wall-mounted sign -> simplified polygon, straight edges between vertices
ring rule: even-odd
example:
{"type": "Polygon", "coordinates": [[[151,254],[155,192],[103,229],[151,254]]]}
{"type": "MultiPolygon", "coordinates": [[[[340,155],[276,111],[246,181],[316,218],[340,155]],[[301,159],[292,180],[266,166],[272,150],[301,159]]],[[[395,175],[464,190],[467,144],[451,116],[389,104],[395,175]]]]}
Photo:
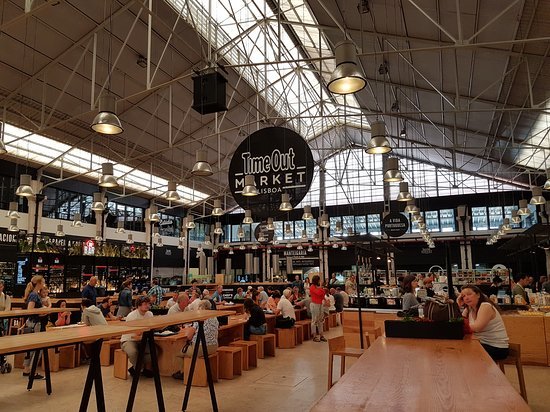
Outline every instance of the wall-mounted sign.
{"type": "Polygon", "coordinates": [[[19,234],[18,232],[12,232],[6,231],[3,228],[0,232],[0,244],[8,244],[12,245],[16,244],[18,240],[19,234]]]}
{"type": "Polygon", "coordinates": [[[262,244],[266,244],[270,243],[273,239],[274,235],[274,231],[272,230],[268,230],[267,228],[267,224],[265,221],[258,224],[254,232],[254,235],[257,241],[262,244]]]}
{"type": "Polygon", "coordinates": [[[386,234],[391,237],[399,237],[405,234],[409,228],[409,221],[406,216],[398,212],[391,212],[383,218],[381,226],[382,230],[386,234]]]}
{"type": "Polygon", "coordinates": [[[284,250],[284,253],[283,251],[284,256],[303,256],[307,255],[307,250],[303,249],[301,250],[295,249],[297,250],[284,250]]]}
{"type": "Polygon", "coordinates": [[[279,208],[282,193],[288,193],[293,207],[299,204],[309,190],[313,178],[314,168],[313,156],[307,142],[299,135],[290,129],[278,127],[269,127],[255,132],[243,140],[233,155],[230,165],[228,178],[230,189],[235,200],[242,208],[252,210],[253,216],[261,218],[274,217],[280,214],[279,208]],[[242,195],[245,175],[253,175],[259,195],[250,197],[242,195]]]}

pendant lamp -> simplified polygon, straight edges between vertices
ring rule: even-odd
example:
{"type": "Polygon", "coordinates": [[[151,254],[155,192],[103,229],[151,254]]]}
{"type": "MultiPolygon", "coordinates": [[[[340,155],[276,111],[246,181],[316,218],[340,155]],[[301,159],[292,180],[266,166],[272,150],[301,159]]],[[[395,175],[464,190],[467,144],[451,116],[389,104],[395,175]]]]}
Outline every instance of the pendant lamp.
{"type": "Polygon", "coordinates": [[[64,237],[65,235],[62,224],[58,224],[57,227],[57,231],[56,229],[55,236],[58,237],[64,237]]]}
{"type": "Polygon", "coordinates": [[[222,223],[220,222],[215,222],[214,234],[219,235],[223,235],[222,223]]]}
{"type": "Polygon", "coordinates": [[[18,232],[19,230],[18,226],[17,225],[17,219],[15,218],[11,218],[10,220],[10,224],[8,228],[8,231],[11,232],[18,232]]]}
{"type": "Polygon", "coordinates": [[[132,234],[128,234],[126,242],[128,244],[132,244],[134,243],[133,236],[132,234]]]}
{"type": "Polygon", "coordinates": [[[314,218],[311,211],[311,206],[309,205],[305,205],[307,206],[304,206],[302,217],[303,220],[310,220],[314,218]]]}
{"type": "Polygon", "coordinates": [[[120,120],[116,114],[116,99],[114,95],[106,93],[99,97],[99,112],[95,117],[91,125],[91,128],[98,133],[109,135],[116,135],[122,133],[123,129],[120,120]]]}
{"type": "Polygon", "coordinates": [[[366,149],[367,153],[372,154],[384,154],[388,153],[392,151],[392,149],[387,139],[386,140],[385,123],[382,121],[375,121],[370,124],[371,128],[371,139],[368,144],[366,149]]]}
{"type": "Polygon", "coordinates": [[[178,201],[182,199],[177,191],[177,183],[174,181],[169,181],[167,185],[166,199],[169,201],[178,201]]]}
{"type": "Polygon", "coordinates": [[[250,224],[254,223],[254,222],[251,215],[251,210],[245,210],[245,216],[243,220],[243,224],[250,224]]]}
{"type": "Polygon", "coordinates": [[[404,180],[402,175],[399,169],[399,165],[397,157],[393,157],[387,159],[384,166],[385,171],[383,177],[383,181],[391,183],[394,182],[400,182],[404,180]]]}
{"type": "Polygon", "coordinates": [[[366,81],[357,63],[357,55],[355,45],[350,40],[345,40],[335,46],[335,53],[336,67],[331,76],[328,84],[328,88],[332,93],[345,95],[358,92],[366,86],[366,81]]]}
{"type": "Polygon", "coordinates": [[[160,217],[158,213],[158,209],[157,205],[153,204],[151,204],[149,208],[149,213],[148,220],[151,222],[155,223],[160,221],[160,217]]]}
{"type": "Polygon", "coordinates": [[[213,174],[212,169],[210,165],[207,161],[207,150],[198,149],[196,153],[196,161],[192,169],[191,173],[196,176],[209,176],[213,174]]]}
{"type": "Polygon", "coordinates": [[[539,186],[535,186],[533,187],[532,188],[532,197],[529,204],[538,205],[546,204],[546,200],[542,195],[542,188],[538,187],[539,186]]]}
{"type": "Polygon", "coordinates": [[[96,193],[93,193],[93,202],[91,208],[91,210],[96,211],[104,211],[105,207],[103,198],[102,193],[98,192],[94,192],[96,193]]]}
{"type": "Polygon", "coordinates": [[[31,197],[35,194],[31,186],[31,183],[32,179],[31,175],[26,174],[22,174],[21,176],[20,174],[20,183],[16,190],[16,194],[17,196],[26,197],[31,197]]]}
{"type": "Polygon", "coordinates": [[[224,213],[224,211],[221,206],[221,199],[214,199],[214,205],[212,211],[212,215],[215,216],[222,216],[224,213]]]}
{"type": "Polygon", "coordinates": [[[517,212],[517,214],[521,216],[525,216],[530,215],[531,212],[529,208],[528,207],[528,203],[526,199],[521,199],[519,202],[519,208],[517,212]]]}
{"type": "Polygon", "coordinates": [[[244,187],[242,193],[243,196],[257,196],[258,194],[257,188],[256,188],[253,175],[245,175],[244,180],[244,187]]]}
{"type": "Polygon", "coordinates": [[[414,201],[414,197],[410,194],[408,186],[408,182],[400,182],[399,185],[399,193],[396,200],[399,201],[403,202],[414,201]]]}
{"type": "Polygon", "coordinates": [[[118,187],[118,183],[116,178],[114,176],[114,165],[108,162],[106,163],[102,163],[102,174],[99,179],[98,183],[99,187],[112,188],[118,187]]]}
{"type": "Polygon", "coordinates": [[[20,215],[18,211],[18,202],[10,202],[9,205],[9,209],[5,217],[18,219],[20,218],[20,215]]]}
{"type": "Polygon", "coordinates": [[[115,231],[115,233],[125,233],[124,225],[124,221],[122,220],[118,220],[117,223],[117,227],[115,231]]]}
{"type": "Polygon", "coordinates": [[[289,194],[287,193],[283,193],[282,196],[282,200],[280,205],[279,208],[280,211],[291,211],[293,208],[289,200],[289,194]]]}

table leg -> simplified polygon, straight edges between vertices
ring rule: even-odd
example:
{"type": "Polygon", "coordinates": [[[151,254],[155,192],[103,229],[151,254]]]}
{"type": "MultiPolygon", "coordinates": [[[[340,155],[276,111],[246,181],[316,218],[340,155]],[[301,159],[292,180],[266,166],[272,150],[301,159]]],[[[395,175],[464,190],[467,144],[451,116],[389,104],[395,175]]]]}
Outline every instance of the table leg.
{"type": "Polygon", "coordinates": [[[161,382],[160,374],[158,364],[158,360],[154,338],[154,333],[153,331],[147,332],[150,352],[151,360],[154,376],[155,387],[157,399],[158,408],[159,412],[165,412],[165,407],[163,397],[161,382]]]}
{"type": "MultiPolygon", "coordinates": [[[[91,351],[90,362],[81,400],[79,411],[83,412],[87,411],[92,387],[96,380],[96,398],[97,396],[97,385],[96,377],[97,373],[94,359],[96,347],[99,343],[99,348],[101,347],[102,339],[93,343],[91,351]]],[[[101,410],[98,404],[98,411],[101,410]]],[[[101,372],[99,369],[99,375],[101,372]]],[[[101,389],[102,391],[102,384],[101,389]]]]}
{"type": "Polygon", "coordinates": [[[44,348],[43,350],[45,379],[46,379],[46,391],[49,396],[52,392],[50,371],[49,358],[48,348],[44,348]]]}
{"type": "MultiPolygon", "coordinates": [[[[196,362],[198,355],[199,345],[203,342],[198,340],[195,343],[191,363],[189,373],[189,375],[187,379],[187,383],[182,407],[182,411],[186,411],[187,406],[193,378],[196,362]]],[[[199,322],[199,330],[201,330],[202,322],[199,322]]],[[[208,360],[206,363],[208,364],[208,360]]]]}
{"type": "Polygon", "coordinates": [[[144,355],[147,342],[147,333],[143,333],[142,338],[140,342],[139,347],[137,363],[134,367],[135,371],[132,382],[131,390],[130,392],[126,410],[127,412],[131,412],[133,410],[133,406],[141,372],[142,366],[143,368],[144,355]]]}
{"type": "Polygon", "coordinates": [[[34,379],[34,375],[35,377],[38,362],[40,355],[40,349],[39,349],[35,351],[34,352],[34,356],[32,364],[31,371],[29,377],[29,381],[27,386],[27,390],[31,390],[33,385],[34,379]]]}
{"type": "Polygon", "coordinates": [[[92,347],[92,354],[90,364],[90,368],[94,367],[93,368],[94,372],[94,382],[96,398],[96,405],[98,411],[105,411],[105,404],[101,370],[100,355],[103,339],[100,339],[94,343],[92,347]]]}
{"type": "Polygon", "coordinates": [[[213,377],[208,356],[207,344],[204,331],[204,322],[199,322],[198,335],[198,340],[200,339],[202,345],[203,351],[203,355],[205,362],[207,377],[212,405],[213,411],[218,412],[217,402],[214,387],[213,377]]]}

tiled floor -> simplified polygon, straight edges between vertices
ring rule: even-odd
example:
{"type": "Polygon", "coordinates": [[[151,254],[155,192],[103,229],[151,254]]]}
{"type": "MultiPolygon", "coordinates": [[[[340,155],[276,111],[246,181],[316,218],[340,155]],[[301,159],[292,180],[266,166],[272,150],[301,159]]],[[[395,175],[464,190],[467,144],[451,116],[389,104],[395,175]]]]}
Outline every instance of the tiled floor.
{"type": "MultiPolygon", "coordinates": [[[[250,411],[291,412],[308,411],[312,404],[326,392],[327,372],[327,344],[308,341],[294,349],[278,350],[275,358],[260,359],[258,368],[243,372],[243,375],[233,380],[222,380],[215,386],[220,411],[228,412],[237,411],[250,411]]],[[[71,412],[78,409],[87,366],[66,370],[52,374],[53,395],[49,396],[45,394],[44,381],[36,382],[35,387],[30,393],[26,389],[26,382],[17,368],[9,375],[0,375],[0,411],[71,412]]],[[[524,366],[530,406],[536,412],[550,411],[550,392],[547,385],[550,380],[550,368],[542,367],[524,366]]],[[[112,367],[103,367],[103,374],[107,411],[124,411],[131,382],[112,378],[112,367]]],[[[153,380],[144,378],[140,382],[134,410],[138,412],[153,412],[157,410],[153,380]]],[[[183,384],[170,378],[163,378],[163,387],[166,411],[180,411],[184,390],[183,384]]],[[[208,388],[199,388],[193,387],[188,411],[207,411],[211,410],[208,388]]],[[[507,367],[507,375],[512,383],[517,389],[517,378],[513,367],[507,367]]],[[[340,327],[332,330],[327,336],[335,336],[341,334],[340,327]]],[[[95,411],[95,399],[92,394],[89,411],[95,411]]],[[[335,378],[340,366],[335,361],[335,378]]],[[[348,367],[354,360],[348,359],[348,367]]]]}

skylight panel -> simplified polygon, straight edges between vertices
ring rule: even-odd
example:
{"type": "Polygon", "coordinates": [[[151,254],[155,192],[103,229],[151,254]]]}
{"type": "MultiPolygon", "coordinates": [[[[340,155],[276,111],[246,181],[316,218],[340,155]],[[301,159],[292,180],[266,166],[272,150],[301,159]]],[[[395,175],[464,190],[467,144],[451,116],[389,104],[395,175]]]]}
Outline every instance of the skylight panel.
{"type": "Polygon", "coordinates": [[[547,112],[550,108],[550,98],[547,102],[546,107],[547,111],[543,112],[539,115],[530,132],[528,137],[525,139],[525,143],[536,147],[527,147],[525,146],[520,149],[516,157],[516,162],[521,165],[532,168],[544,170],[550,167],[550,113],[547,112]]]}

